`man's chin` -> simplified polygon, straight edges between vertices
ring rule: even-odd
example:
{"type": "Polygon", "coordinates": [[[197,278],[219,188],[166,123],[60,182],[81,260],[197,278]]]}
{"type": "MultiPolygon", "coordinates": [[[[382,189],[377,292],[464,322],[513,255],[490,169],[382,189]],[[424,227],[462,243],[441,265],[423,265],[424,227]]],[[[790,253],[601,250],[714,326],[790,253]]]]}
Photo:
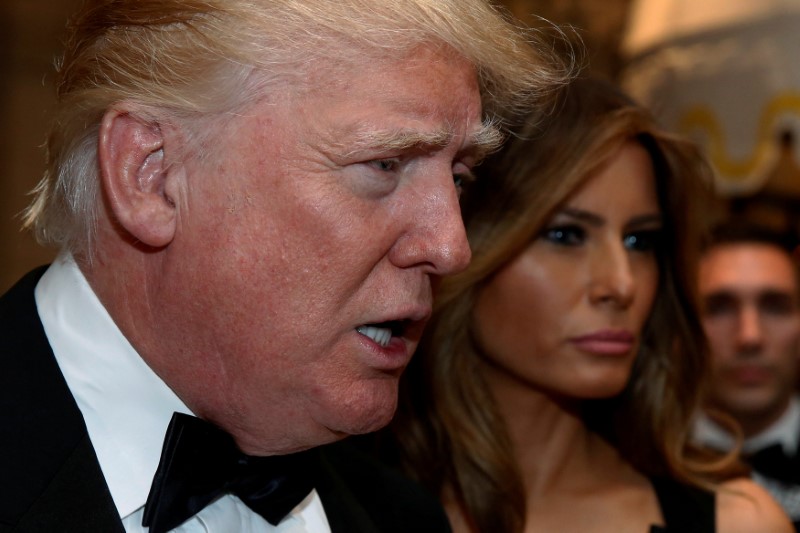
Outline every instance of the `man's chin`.
{"type": "Polygon", "coordinates": [[[344,436],[351,435],[359,435],[379,430],[391,422],[397,407],[397,389],[396,381],[393,385],[386,384],[378,390],[374,390],[374,387],[367,387],[373,392],[362,394],[355,398],[351,398],[343,405],[335,406],[331,410],[334,415],[332,422],[328,427],[335,430],[335,432],[344,436]]]}

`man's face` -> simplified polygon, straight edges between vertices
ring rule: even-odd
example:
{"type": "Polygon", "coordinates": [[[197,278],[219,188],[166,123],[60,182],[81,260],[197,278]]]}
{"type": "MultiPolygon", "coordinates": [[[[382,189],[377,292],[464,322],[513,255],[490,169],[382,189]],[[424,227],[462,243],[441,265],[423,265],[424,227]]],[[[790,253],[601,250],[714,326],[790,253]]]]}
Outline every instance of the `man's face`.
{"type": "Polygon", "coordinates": [[[709,404],[731,414],[741,422],[747,434],[760,431],[782,414],[794,390],[797,375],[800,317],[797,282],[791,258],[778,247],[757,243],[735,243],[715,246],[702,259],[699,276],[700,290],[704,305],[703,320],[712,353],[712,376],[708,399],[709,404]]]}
{"type": "Polygon", "coordinates": [[[480,98],[474,69],[459,57],[424,46],[408,58],[367,64],[330,79],[317,79],[312,90],[287,93],[257,104],[230,122],[206,155],[185,163],[188,200],[180,211],[179,234],[171,245],[176,289],[167,305],[180,324],[188,324],[182,349],[202,354],[204,364],[193,370],[208,391],[194,395],[190,408],[230,430],[247,452],[262,453],[299,448],[385,426],[395,409],[397,382],[417,343],[432,306],[432,285],[439,277],[465,269],[470,257],[458,202],[457,181],[479,157],[475,134],[482,130],[480,98]]]}

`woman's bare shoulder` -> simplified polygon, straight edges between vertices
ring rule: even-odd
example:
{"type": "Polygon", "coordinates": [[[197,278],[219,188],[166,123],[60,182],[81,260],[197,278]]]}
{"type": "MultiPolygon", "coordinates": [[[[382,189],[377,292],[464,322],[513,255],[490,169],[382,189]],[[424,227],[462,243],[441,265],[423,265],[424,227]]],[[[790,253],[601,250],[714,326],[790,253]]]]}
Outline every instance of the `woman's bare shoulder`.
{"type": "Polygon", "coordinates": [[[767,491],[748,478],[739,478],[725,482],[721,485],[717,493],[717,532],[722,533],[793,533],[794,529],[787,516],[767,491]]]}

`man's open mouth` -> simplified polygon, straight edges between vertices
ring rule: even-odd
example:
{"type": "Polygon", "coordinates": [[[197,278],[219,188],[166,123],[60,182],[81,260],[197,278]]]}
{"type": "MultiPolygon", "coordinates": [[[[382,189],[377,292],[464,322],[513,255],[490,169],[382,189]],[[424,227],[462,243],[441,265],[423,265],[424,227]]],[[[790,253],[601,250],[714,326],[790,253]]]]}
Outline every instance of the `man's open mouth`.
{"type": "Polygon", "coordinates": [[[404,321],[390,321],[377,324],[368,324],[355,328],[357,332],[369,338],[382,347],[388,346],[391,340],[392,336],[401,336],[405,328],[404,321]]]}

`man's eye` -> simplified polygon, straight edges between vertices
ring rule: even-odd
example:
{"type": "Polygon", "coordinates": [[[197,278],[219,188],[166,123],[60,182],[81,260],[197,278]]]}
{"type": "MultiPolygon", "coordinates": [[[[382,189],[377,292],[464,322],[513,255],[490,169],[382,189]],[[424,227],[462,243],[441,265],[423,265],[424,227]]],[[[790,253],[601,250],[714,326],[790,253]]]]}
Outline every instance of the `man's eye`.
{"type": "Polygon", "coordinates": [[[663,231],[659,229],[652,230],[640,231],[628,234],[623,237],[624,246],[629,250],[643,252],[649,252],[655,250],[661,244],[663,231]]]}
{"type": "Polygon", "coordinates": [[[792,294],[784,293],[771,292],[761,296],[758,302],[758,306],[760,311],[766,314],[781,316],[786,316],[794,314],[797,309],[797,305],[792,294]]]}
{"type": "Polygon", "coordinates": [[[456,190],[456,191],[459,197],[462,195],[463,191],[464,181],[463,176],[459,175],[455,175],[453,176],[453,180],[456,190]]]}
{"type": "Polygon", "coordinates": [[[585,232],[582,227],[571,225],[567,225],[565,226],[556,226],[545,229],[541,236],[545,240],[552,243],[565,246],[576,246],[583,243],[585,239],[585,232]]]}
{"type": "Polygon", "coordinates": [[[369,164],[378,170],[382,172],[391,172],[396,171],[400,164],[400,160],[397,158],[390,158],[388,159],[381,159],[370,161],[369,164]]]}
{"type": "Polygon", "coordinates": [[[739,312],[739,302],[732,296],[725,294],[716,294],[706,297],[703,307],[704,316],[711,317],[732,316],[739,312]]]}
{"type": "Polygon", "coordinates": [[[470,170],[466,170],[468,171],[453,173],[453,181],[457,191],[459,195],[463,192],[463,188],[469,184],[475,181],[475,177],[470,170]]]}

